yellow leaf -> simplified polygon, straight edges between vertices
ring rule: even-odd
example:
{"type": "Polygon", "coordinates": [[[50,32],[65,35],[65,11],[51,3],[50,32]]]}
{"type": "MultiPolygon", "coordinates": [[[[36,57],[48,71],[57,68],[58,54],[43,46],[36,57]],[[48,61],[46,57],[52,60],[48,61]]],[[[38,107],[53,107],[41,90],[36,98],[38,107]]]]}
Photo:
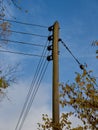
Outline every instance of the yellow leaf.
{"type": "Polygon", "coordinates": [[[86,76],[87,72],[84,68],[83,72],[82,77],[86,76]]]}
{"type": "Polygon", "coordinates": [[[66,88],[65,88],[67,92],[70,92],[71,90],[70,86],[67,84],[66,83],[66,88]]]}
{"type": "Polygon", "coordinates": [[[86,85],[87,89],[89,89],[93,86],[90,84],[88,84],[86,85]]]}
{"type": "Polygon", "coordinates": [[[5,79],[1,77],[0,80],[0,88],[4,88],[4,89],[8,87],[8,83],[4,80],[5,79]]]}
{"type": "Polygon", "coordinates": [[[79,85],[82,86],[86,83],[84,82],[80,82],[79,85]]]}
{"type": "Polygon", "coordinates": [[[77,74],[77,77],[75,79],[78,84],[80,81],[80,74],[77,74]]]}

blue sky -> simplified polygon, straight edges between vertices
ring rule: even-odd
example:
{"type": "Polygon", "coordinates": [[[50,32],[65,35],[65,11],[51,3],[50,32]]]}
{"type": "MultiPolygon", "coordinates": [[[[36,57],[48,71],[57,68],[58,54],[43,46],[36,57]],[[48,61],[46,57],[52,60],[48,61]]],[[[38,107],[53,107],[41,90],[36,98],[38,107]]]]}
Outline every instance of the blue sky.
{"type": "MultiPolygon", "coordinates": [[[[98,71],[97,67],[98,65],[98,60],[94,57],[96,57],[95,50],[96,52],[97,47],[92,47],[91,44],[93,40],[98,40],[98,1],[96,0],[58,0],[29,0],[27,3],[27,0],[18,0],[19,4],[22,8],[22,12],[13,6],[8,6],[6,5],[9,12],[7,10],[6,15],[6,19],[20,21],[29,23],[33,23],[46,26],[48,27],[54,24],[55,21],[58,21],[60,25],[60,37],[67,45],[75,56],[82,64],[86,63],[88,65],[87,70],[94,70],[93,74],[97,77],[98,71]],[[25,13],[25,10],[28,10],[28,13],[25,13]]],[[[0,53],[0,57],[3,62],[2,64],[9,64],[13,65],[19,63],[20,63],[18,76],[19,76],[17,84],[13,84],[9,87],[7,91],[7,95],[10,101],[5,97],[0,104],[0,130],[14,130],[18,120],[23,104],[36,69],[36,67],[39,61],[39,58],[35,57],[22,56],[18,55],[11,54],[5,53],[0,53]],[[5,126],[5,122],[7,122],[6,124],[5,126]]],[[[52,62],[50,62],[48,66],[47,71],[35,99],[30,112],[24,125],[23,130],[32,130],[32,129],[36,130],[36,123],[40,121],[42,113],[47,113],[51,116],[51,105],[52,71],[52,62]]],[[[59,77],[60,81],[66,83],[67,81],[74,82],[75,72],[81,72],[80,68],[76,62],[66,49],[65,49],[60,42],[59,69],[60,73],[59,77]]],[[[11,30],[21,31],[25,32],[38,34],[48,36],[49,32],[48,32],[47,28],[43,28],[31,27],[14,23],[11,23],[11,30]]],[[[10,44],[6,46],[4,44],[4,48],[14,51],[18,51],[27,53],[38,54],[42,54],[42,48],[19,45],[14,44],[10,44]]],[[[16,34],[12,33],[8,39],[16,40],[20,41],[29,42],[45,45],[47,38],[40,38],[31,36],[16,34]]],[[[73,126],[76,125],[73,117],[73,126]]]]}

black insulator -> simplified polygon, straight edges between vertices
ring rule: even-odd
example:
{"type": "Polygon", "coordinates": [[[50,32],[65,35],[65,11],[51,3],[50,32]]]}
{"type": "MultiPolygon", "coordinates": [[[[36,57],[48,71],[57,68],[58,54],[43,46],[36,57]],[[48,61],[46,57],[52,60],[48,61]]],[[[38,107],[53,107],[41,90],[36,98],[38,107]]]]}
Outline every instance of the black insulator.
{"type": "Polygon", "coordinates": [[[51,45],[47,47],[47,50],[50,51],[53,49],[52,45],[51,45]]]}
{"type": "Polygon", "coordinates": [[[47,55],[47,60],[50,61],[52,60],[52,55],[48,56],[47,55]]]}
{"type": "Polygon", "coordinates": [[[53,40],[53,36],[52,35],[48,37],[49,42],[50,41],[53,40]]]}
{"type": "Polygon", "coordinates": [[[81,64],[80,67],[83,71],[84,68],[84,65],[81,64]]]}
{"type": "Polygon", "coordinates": [[[53,30],[53,26],[50,26],[48,29],[48,31],[52,31],[53,30]]]}
{"type": "Polygon", "coordinates": [[[58,42],[63,41],[61,40],[63,39],[59,38],[58,42]]]}

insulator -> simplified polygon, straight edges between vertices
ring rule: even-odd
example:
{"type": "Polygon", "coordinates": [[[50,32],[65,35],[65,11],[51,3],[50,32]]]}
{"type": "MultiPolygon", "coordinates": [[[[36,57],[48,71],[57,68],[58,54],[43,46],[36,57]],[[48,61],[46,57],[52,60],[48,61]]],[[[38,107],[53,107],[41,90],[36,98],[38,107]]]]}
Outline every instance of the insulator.
{"type": "Polygon", "coordinates": [[[62,41],[61,37],[60,39],[59,37],[58,42],[62,41]]]}
{"type": "Polygon", "coordinates": [[[60,51],[58,51],[58,55],[60,55],[60,51]]]}
{"type": "Polygon", "coordinates": [[[50,41],[53,40],[53,36],[52,35],[48,37],[49,42],[50,41]]]}
{"type": "Polygon", "coordinates": [[[53,30],[53,26],[50,26],[48,29],[48,31],[52,31],[53,30]]]}
{"type": "Polygon", "coordinates": [[[84,65],[81,64],[80,67],[83,71],[84,68],[84,65]]]}
{"type": "Polygon", "coordinates": [[[48,56],[47,55],[47,60],[50,61],[52,60],[52,55],[48,56]]]}
{"type": "Polygon", "coordinates": [[[47,47],[47,50],[50,51],[53,49],[53,46],[51,45],[47,47]]]}

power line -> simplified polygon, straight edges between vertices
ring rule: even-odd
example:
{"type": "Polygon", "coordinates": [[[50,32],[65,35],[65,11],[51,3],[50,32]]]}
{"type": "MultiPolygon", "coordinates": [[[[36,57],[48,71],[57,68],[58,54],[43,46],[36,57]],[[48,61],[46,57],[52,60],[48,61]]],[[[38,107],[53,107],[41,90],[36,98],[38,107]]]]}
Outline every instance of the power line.
{"type": "MultiPolygon", "coordinates": [[[[42,72],[43,71],[45,66],[45,61],[44,63],[42,58],[41,57],[40,59],[36,69],[35,74],[33,79],[28,93],[24,104],[23,107],[23,109],[22,110],[17,124],[15,130],[17,130],[17,128],[21,129],[23,125],[25,119],[28,113],[27,111],[29,110],[27,110],[26,109],[27,106],[27,109],[30,109],[30,107],[26,105],[28,105],[30,104],[30,101],[29,100],[31,100],[30,97],[30,95],[32,95],[31,98],[32,98],[33,95],[33,101],[34,99],[34,98],[39,87],[40,83],[39,82],[39,86],[38,84],[39,78],[41,83],[41,79],[40,79],[42,72]],[[23,113],[26,111],[25,115],[23,118],[23,113]],[[29,102],[29,104],[28,104],[28,100],[29,102]],[[20,128],[19,126],[20,124],[20,128]]],[[[46,46],[45,46],[42,52],[42,57],[45,55],[46,55],[46,46]]],[[[47,40],[46,43],[45,45],[47,45],[47,40]]]]}
{"type": "Polygon", "coordinates": [[[93,83],[98,87],[98,84],[95,82],[92,80],[92,78],[89,74],[85,68],[85,66],[79,62],[79,60],[75,57],[71,51],[67,46],[65,43],[65,42],[62,41],[62,39],[59,39],[59,40],[69,52],[78,64],[81,70],[82,70],[86,71],[87,75],[91,81],[93,81],[93,83]]]}
{"type": "Polygon", "coordinates": [[[46,65],[46,68],[44,63],[42,70],[41,68],[41,70],[40,74],[38,78],[39,78],[37,82],[37,78],[34,80],[36,81],[32,80],[34,81],[33,84],[32,83],[30,88],[33,88],[31,89],[30,89],[28,95],[26,99],[26,101],[23,108],[25,109],[22,109],[22,113],[20,114],[22,114],[20,118],[18,119],[20,119],[15,130],[17,130],[18,127],[20,129],[18,130],[22,130],[21,129],[26,118],[32,104],[34,100],[35,96],[37,92],[41,82],[46,70],[47,66],[46,65]],[[23,115],[24,111],[25,113],[23,117],[23,115]],[[29,101],[28,105],[27,102],[27,101],[29,101]],[[45,68],[44,70],[44,66],[45,68]]]}
{"type": "Polygon", "coordinates": [[[59,39],[59,40],[69,52],[78,64],[81,65],[81,64],[77,58],[76,58],[68,47],[65,43],[65,42],[62,41],[62,39],[59,39]]]}
{"type": "MultiPolygon", "coordinates": [[[[29,92],[28,93],[26,97],[26,99],[21,112],[19,119],[16,126],[15,130],[17,130],[18,127],[21,121],[23,114],[25,111],[28,101],[30,98],[30,96],[34,88],[34,85],[36,81],[41,68],[41,66],[43,62],[42,63],[43,59],[41,57],[40,59],[36,69],[34,77],[30,86],[29,92]]],[[[44,48],[42,53],[42,57],[45,50],[45,48],[44,48]]]]}
{"type": "Polygon", "coordinates": [[[18,41],[7,39],[0,39],[0,41],[2,41],[14,43],[22,44],[29,45],[33,46],[44,47],[44,45],[39,44],[27,43],[29,42],[18,41]]]}
{"type": "Polygon", "coordinates": [[[21,7],[20,7],[16,4],[15,0],[11,0],[11,1],[14,5],[16,7],[19,9],[21,9],[21,7]]]}
{"type": "MultiPolygon", "coordinates": [[[[7,31],[10,32],[21,34],[27,35],[31,35],[39,37],[44,37],[42,38],[46,37],[45,38],[48,36],[36,34],[32,33],[24,32],[12,30],[4,30],[6,33],[7,31]]],[[[1,28],[0,30],[2,30],[1,28]]]]}
{"type": "MultiPolygon", "coordinates": [[[[29,113],[30,109],[35,97],[40,86],[42,80],[44,76],[48,66],[48,62],[46,65],[46,60],[43,62],[42,60],[42,65],[38,66],[41,67],[36,71],[40,70],[39,71],[33,80],[34,82],[31,83],[31,87],[32,85],[34,90],[33,89],[33,93],[31,90],[31,98],[28,99],[30,100],[27,106],[27,108],[24,116],[22,120],[20,125],[19,130],[21,130],[21,129],[26,118],[28,113],[29,113]]],[[[41,62],[40,61],[40,63],[41,63],[41,62]]],[[[29,96],[30,96],[30,95],[29,94],[29,96]]]]}
{"type": "Polygon", "coordinates": [[[33,24],[24,22],[14,20],[10,20],[2,18],[0,18],[0,20],[9,21],[7,22],[12,22],[20,24],[22,24],[26,25],[39,27],[44,28],[49,28],[46,26],[41,25],[37,24],[33,24]]]}
{"type": "Polygon", "coordinates": [[[85,66],[79,62],[79,61],[74,55],[65,43],[66,42],[62,41],[62,39],[59,39],[59,40],[63,45],[69,52],[78,64],[80,68],[80,69],[84,70],[85,68],[85,66]]]}
{"type": "MultiPolygon", "coordinates": [[[[34,77],[32,81],[31,86],[29,90],[28,94],[26,98],[26,100],[21,113],[20,117],[18,121],[17,126],[15,130],[17,130],[18,127],[22,117],[27,105],[28,100],[30,100],[30,95],[32,94],[32,90],[33,92],[34,94],[34,92],[36,88],[36,85],[35,88],[34,87],[35,83],[39,81],[36,80],[39,79],[41,74],[43,74],[39,71],[42,70],[43,70],[42,65],[43,65],[43,66],[44,68],[45,64],[44,65],[43,64],[43,60],[41,57],[40,60],[38,64],[37,69],[36,69],[34,77]],[[39,74],[40,72],[40,76],[39,74]],[[34,91],[33,90],[34,89],[34,91]]],[[[44,54],[45,52],[46,54],[45,47],[42,53],[42,57],[44,54]]],[[[23,120],[21,125],[20,123],[21,126],[19,127],[22,127],[24,121],[23,120]]]]}
{"type": "MultiPolygon", "coordinates": [[[[20,125],[19,130],[21,130],[24,122],[26,118],[28,113],[29,113],[30,109],[35,97],[40,85],[43,78],[47,69],[48,65],[48,62],[46,65],[46,60],[43,62],[42,60],[42,64],[40,61],[40,67],[39,65],[37,72],[39,73],[35,73],[38,75],[35,75],[35,79],[34,77],[32,84],[31,82],[31,87],[32,85],[34,90],[32,94],[32,92],[30,89],[31,93],[31,98],[29,98],[30,96],[30,94],[28,98],[30,99],[29,103],[28,103],[26,111],[24,116],[22,120],[20,125]],[[35,85],[35,89],[34,87],[35,85]],[[37,76],[37,77],[36,78],[36,76],[37,76]]],[[[45,52],[46,54],[46,51],[45,52]]],[[[48,51],[48,53],[49,53],[49,52],[48,51]]],[[[25,105],[25,107],[26,107],[26,106],[25,105]]]]}
{"type": "MultiPolygon", "coordinates": [[[[9,53],[22,55],[29,56],[33,57],[31,56],[35,57],[43,57],[41,55],[34,54],[30,54],[29,52],[29,54],[22,52],[17,52],[6,50],[0,50],[1,54],[2,52],[5,53],[9,53]]],[[[46,56],[45,56],[42,58],[46,58],[46,56]]]]}
{"type": "Polygon", "coordinates": [[[29,103],[28,103],[26,111],[20,125],[19,130],[21,130],[24,122],[29,112],[35,97],[40,86],[42,80],[44,76],[48,66],[49,62],[48,61],[46,65],[44,64],[43,68],[40,73],[38,81],[36,83],[35,88],[31,96],[29,103]]]}

